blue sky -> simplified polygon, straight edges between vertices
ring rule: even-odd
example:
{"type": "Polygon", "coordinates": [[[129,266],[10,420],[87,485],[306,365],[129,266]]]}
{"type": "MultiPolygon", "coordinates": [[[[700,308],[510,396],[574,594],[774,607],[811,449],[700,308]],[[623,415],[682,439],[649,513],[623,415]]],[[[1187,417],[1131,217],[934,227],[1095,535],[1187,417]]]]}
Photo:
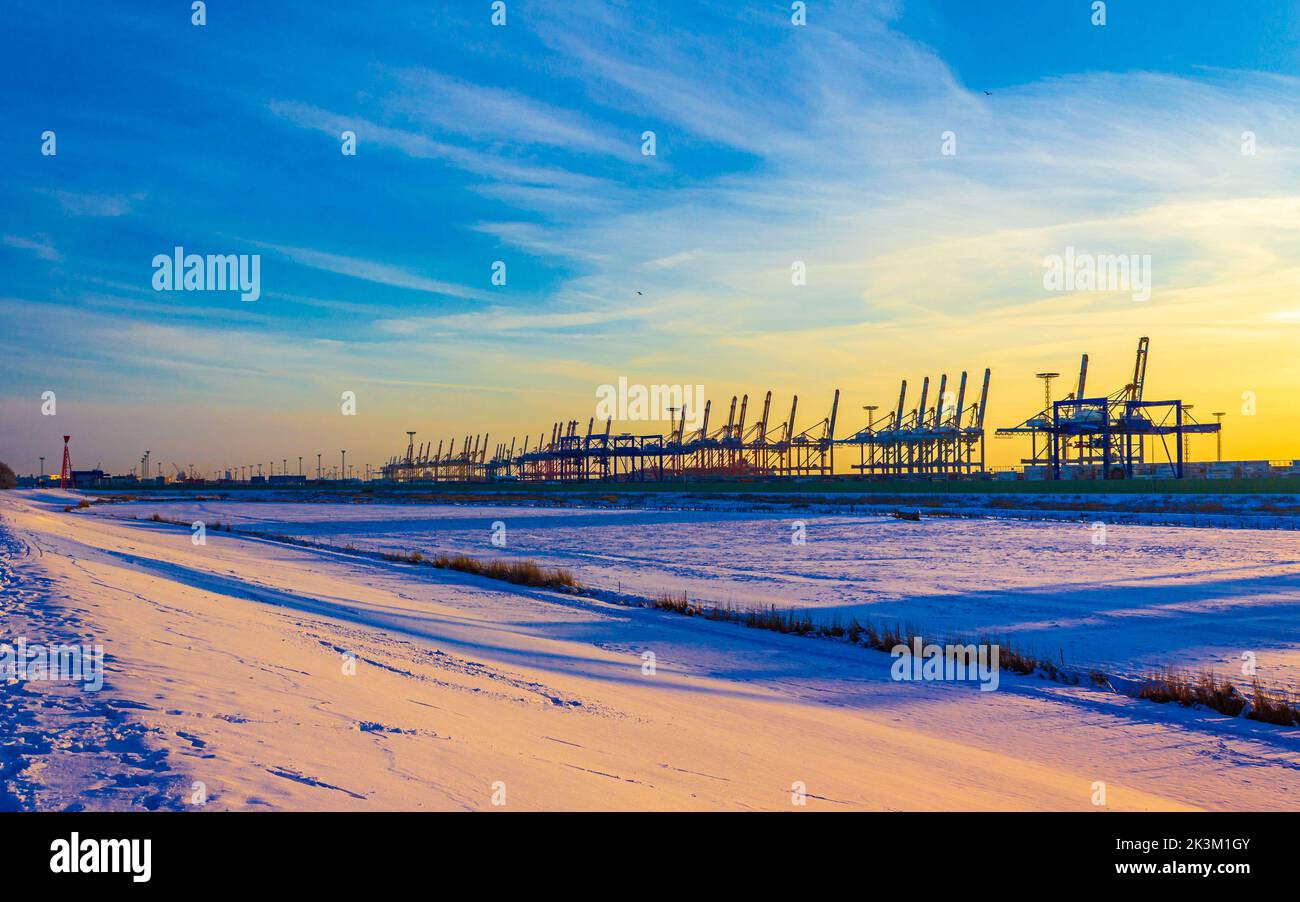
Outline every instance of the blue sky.
{"type": "Polygon", "coordinates": [[[1155,71],[1192,76],[1207,68],[1258,70],[1295,75],[1300,64],[1295,51],[1300,23],[1295,3],[1218,3],[1207,0],[1124,0],[1107,3],[1105,28],[1091,25],[1091,0],[1000,0],[996,2],[954,2],[950,0],[915,0],[899,5],[895,25],[903,33],[934,48],[967,87],[982,90],[1020,85],[1054,76],[1099,71],[1155,71]]]}
{"type": "MultiPolygon", "coordinates": [[[[1070,367],[1084,349],[1120,376],[1137,334],[1153,333],[1154,351],[1215,405],[1294,384],[1294,363],[1247,369],[1231,387],[1196,378],[1203,355],[1259,361],[1258,342],[1294,340],[1296,220],[1297,11],[1291,3],[1109,2],[1105,27],[1092,26],[1088,1],[808,3],[808,26],[793,27],[788,3],[507,3],[507,25],[492,27],[490,3],[262,4],[216,1],[194,28],[187,3],[7,2],[4,12],[0,312],[4,315],[1,455],[26,473],[66,430],[109,469],[127,470],[146,446],[205,468],[351,446],[350,459],[378,463],[414,428],[425,438],[492,429],[499,439],[591,414],[594,387],[618,380],[703,384],[722,405],[732,392],[799,391],[815,409],[839,386],[855,406],[889,396],[898,378],[995,365],[1001,419],[1018,421],[1037,388],[1020,370],[1070,367]],[[1040,260],[1068,244],[1155,254],[1160,293],[1141,310],[1117,298],[1042,299],[1040,260]],[[262,298],[153,292],[150,260],[179,244],[194,253],[261,253],[262,298]],[[356,390],[361,416],[340,418],[339,394],[356,390]],[[43,390],[58,392],[58,420],[38,416],[43,390]],[[810,284],[792,293],[788,269],[806,260],[810,284]],[[1260,155],[1243,158],[1240,133],[1260,135],[1260,155]],[[40,156],[43,130],[57,132],[58,156],[40,156]],[[359,136],[355,158],[339,153],[344,128],[359,136]],[[939,134],[956,132],[957,157],[940,155],[939,134]],[[507,263],[507,285],[490,284],[494,260],[507,263]],[[640,153],[644,130],[656,131],[657,155],[640,153]]],[[[1295,420],[1273,419],[1246,435],[1269,457],[1268,435],[1295,420]]]]}

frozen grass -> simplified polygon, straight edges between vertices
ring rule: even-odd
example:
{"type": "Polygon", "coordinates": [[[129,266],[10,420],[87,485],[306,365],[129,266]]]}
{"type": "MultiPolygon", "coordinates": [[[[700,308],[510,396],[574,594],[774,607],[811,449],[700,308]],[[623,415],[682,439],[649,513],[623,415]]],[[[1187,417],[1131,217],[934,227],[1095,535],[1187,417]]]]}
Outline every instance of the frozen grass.
{"type": "MultiPolygon", "coordinates": [[[[937,642],[933,638],[926,640],[922,632],[907,624],[881,624],[852,617],[845,621],[837,615],[823,622],[815,621],[808,609],[789,608],[782,611],[774,606],[742,608],[731,606],[712,606],[693,601],[684,592],[676,595],[668,594],[661,595],[644,606],[689,616],[700,616],[706,619],[736,623],[749,627],[787,634],[845,641],[867,648],[888,652],[900,645],[909,646],[917,639],[924,645],[937,642]]],[[[1050,660],[1042,659],[1015,647],[1005,640],[995,642],[986,636],[977,638],[949,636],[936,643],[943,645],[985,645],[998,647],[999,668],[1021,675],[1039,673],[1051,679],[1078,683],[1077,677],[1067,673],[1050,660]]]]}
{"type": "Polygon", "coordinates": [[[1176,702],[1184,706],[1200,705],[1236,717],[1246,708],[1246,700],[1232,684],[1210,672],[1205,672],[1195,675],[1168,669],[1153,674],[1137,693],[1140,698],[1161,703],[1176,702]]]}
{"type": "Polygon", "coordinates": [[[531,587],[556,589],[569,591],[578,590],[580,586],[572,572],[566,568],[546,568],[530,560],[519,560],[497,559],[482,560],[463,554],[450,555],[443,553],[428,559],[418,551],[404,552],[384,552],[380,555],[383,559],[413,564],[425,564],[442,569],[448,569],[531,587]]]}
{"type": "MultiPolygon", "coordinates": [[[[923,644],[997,646],[999,669],[1018,675],[1030,675],[1078,686],[1085,677],[1094,687],[1105,688],[1111,684],[1110,676],[1094,668],[1083,674],[1062,663],[1039,657],[1004,640],[995,642],[988,637],[949,636],[940,641],[926,638],[912,625],[864,623],[853,617],[845,623],[837,616],[826,622],[815,622],[805,608],[780,610],[773,606],[752,608],[717,607],[690,600],[687,594],[663,594],[643,605],[682,615],[735,623],[785,634],[840,640],[869,649],[888,652],[900,645],[910,647],[917,639],[923,644]]],[[[1137,693],[1140,698],[1158,703],[1174,702],[1189,707],[1198,705],[1234,717],[1244,714],[1247,719],[1284,726],[1300,726],[1300,707],[1282,690],[1263,688],[1256,680],[1249,700],[1233,683],[1208,671],[1195,674],[1170,668],[1152,674],[1137,693]]]]}
{"type": "Polygon", "coordinates": [[[1261,687],[1257,681],[1252,688],[1251,709],[1247,717],[1258,721],[1285,726],[1300,726],[1300,705],[1276,692],[1261,687]]]}
{"type": "MultiPolygon", "coordinates": [[[[154,512],[149,519],[152,522],[166,523],[172,525],[183,526],[189,528],[193,528],[193,523],[175,518],[164,517],[154,512]]],[[[234,532],[233,524],[227,523],[213,522],[204,526],[213,531],[221,531],[234,532]]]]}
{"type": "Polygon", "coordinates": [[[1283,726],[1300,726],[1300,706],[1281,691],[1264,687],[1255,680],[1248,696],[1228,681],[1208,672],[1193,675],[1167,670],[1153,675],[1139,692],[1139,697],[1161,703],[1176,702],[1184,706],[1200,705],[1233,716],[1238,716],[1245,712],[1245,718],[1283,726]]]}

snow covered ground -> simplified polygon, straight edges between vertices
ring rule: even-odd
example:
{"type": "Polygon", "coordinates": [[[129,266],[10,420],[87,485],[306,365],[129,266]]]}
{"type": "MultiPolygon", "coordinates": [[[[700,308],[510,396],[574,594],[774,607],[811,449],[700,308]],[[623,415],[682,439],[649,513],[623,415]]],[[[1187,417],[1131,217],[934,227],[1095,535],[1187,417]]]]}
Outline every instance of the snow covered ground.
{"type": "Polygon", "coordinates": [[[765,512],[397,505],[145,501],[136,504],[100,506],[96,514],[147,516],[153,512],[188,521],[219,522],[344,546],[380,551],[461,552],[477,556],[519,557],[573,569],[585,585],[649,597],[686,591],[688,597],[719,605],[811,608],[819,619],[858,617],[911,624],[936,639],[953,632],[1007,637],[1045,657],[1139,673],[1155,667],[1207,668],[1240,679],[1243,653],[1253,653],[1261,680],[1300,687],[1300,533],[1271,530],[1239,530],[984,519],[924,519],[918,524],[880,516],[818,515],[765,512]]]}
{"type": "Polygon", "coordinates": [[[159,513],[378,547],[516,554],[575,565],[590,582],[633,583],[639,591],[706,588],[735,602],[802,603],[826,613],[869,607],[928,624],[946,612],[1046,637],[1045,614],[1084,642],[1089,617],[1106,621],[1093,632],[1155,631],[1159,646],[1226,648],[1238,636],[1266,636],[1258,650],[1280,658],[1295,629],[1296,547],[1244,533],[1111,532],[1100,548],[1073,526],[960,522],[908,524],[844,517],[809,518],[806,545],[791,546],[789,518],[466,508],[393,509],[262,504],[112,505],[65,513],[75,499],[58,492],[0,492],[0,549],[9,567],[0,581],[5,640],[47,641],[59,632],[105,645],[108,671],[102,691],[83,694],[55,682],[0,686],[0,801],[6,806],[243,809],[1092,809],[1101,782],[1109,809],[1300,809],[1300,731],[1131,699],[1098,689],[1006,676],[994,693],[959,683],[891,681],[888,654],[499,583],[447,571],[369,560],[208,529],[206,544],[195,545],[184,527],[113,517],[159,513]],[[492,522],[506,523],[506,548],[490,545],[492,522]],[[1107,573],[1104,589],[1085,581],[1097,569],[1107,573]],[[1161,580],[1171,595],[1143,587],[1161,580]],[[1211,628],[1232,623],[1233,638],[1211,628]]]}

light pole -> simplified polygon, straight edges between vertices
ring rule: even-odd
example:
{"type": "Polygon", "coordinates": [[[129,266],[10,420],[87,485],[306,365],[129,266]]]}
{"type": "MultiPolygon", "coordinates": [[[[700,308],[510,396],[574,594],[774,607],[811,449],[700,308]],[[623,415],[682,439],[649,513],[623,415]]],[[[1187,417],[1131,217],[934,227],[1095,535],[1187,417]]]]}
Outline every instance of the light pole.
{"type": "Polygon", "coordinates": [[[1219,427],[1216,433],[1216,460],[1222,462],[1222,418],[1226,415],[1226,411],[1219,411],[1212,414],[1216,418],[1216,422],[1219,427]]]}
{"type": "Polygon", "coordinates": [[[867,412],[868,416],[867,430],[868,434],[872,434],[872,424],[874,421],[875,415],[874,417],[875,411],[879,409],[879,405],[864,405],[863,408],[867,412]]]}
{"type": "Polygon", "coordinates": [[[38,476],[38,486],[40,481],[44,479],[45,475],[45,467],[44,462],[45,458],[43,455],[40,459],[40,468],[38,476]]]}
{"type": "Polygon", "coordinates": [[[1044,410],[1050,415],[1052,404],[1051,386],[1052,380],[1060,376],[1060,373],[1054,372],[1044,372],[1035,374],[1037,378],[1044,380],[1045,402],[1044,410]]]}
{"type": "MultiPolygon", "coordinates": [[[[863,405],[863,408],[867,413],[867,422],[866,431],[868,435],[874,435],[873,425],[875,417],[875,412],[879,409],[879,405],[863,405]]],[[[873,444],[871,447],[870,462],[874,473],[874,467],[876,459],[876,448],[873,444]]],[[[867,464],[867,460],[863,460],[862,453],[865,449],[865,445],[860,446],[860,463],[867,464]]],[[[865,477],[868,473],[864,465],[860,472],[861,476],[865,477]]]]}
{"type": "MultiPolygon", "coordinates": [[[[1051,387],[1052,380],[1060,375],[1056,372],[1042,372],[1036,374],[1036,377],[1044,381],[1045,402],[1044,413],[1044,419],[1051,425],[1053,418],[1051,387]]],[[[1031,432],[1031,458],[1037,460],[1037,430],[1031,432]]],[[[1045,439],[1045,452],[1050,445],[1045,439]]]]}
{"type": "Polygon", "coordinates": [[[317,481],[321,480],[322,471],[321,464],[321,458],[322,456],[319,452],[317,455],[318,462],[317,471],[317,481]]]}
{"type": "Polygon", "coordinates": [[[298,456],[298,475],[301,476],[303,475],[302,470],[302,456],[298,456]]]}
{"type": "Polygon", "coordinates": [[[340,476],[342,479],[346,479],[346,449],[341,450],[341,459],[340,476]]]}

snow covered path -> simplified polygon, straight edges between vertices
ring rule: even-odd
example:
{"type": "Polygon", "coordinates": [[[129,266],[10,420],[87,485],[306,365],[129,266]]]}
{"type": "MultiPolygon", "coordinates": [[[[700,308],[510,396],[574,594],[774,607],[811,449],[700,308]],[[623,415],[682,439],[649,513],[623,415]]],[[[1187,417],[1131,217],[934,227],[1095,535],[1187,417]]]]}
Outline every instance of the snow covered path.
{"type": "Polygon", "coordinates": [[[1122,698],[1091,689],[1004,677],[1000,691],[983,693],[968,685],[892,682],[887,654],[516,587],[444,571],[377,562],[209,531],[206,545],[194,546],[184,528],[62,512],[69,499],[56,493],[0,493],[0,524],[14,578],[0,590],[6,642],[22,631],[34,642],[57,621],[104,645],[110,657],[106,687],[79,717],[106,718],[109,708],[129,715],[101,750],[72,745],[10,744],[9,722],[23,721],[31,734],[59,736],[67,719],[45,701],[68,690],[56,683],[0,687],[6,729],[0,798],[38,807],[63,807],[87,780],[142,791],[84,796],[88,807],[205,807],[211,809],[493,809],[494,793],[507,809],[791,809],[795,784],[806,786],[808,809],[1093,809],[1094,781],[1104,781],[1110,809],[1300,809],[1300,737],[1293,731],[1122,698]],[[20,584],[27,616],[9,617],[20,584]],[[655,673],[642,671],[646,651],[655,653],[655,673]]]}

